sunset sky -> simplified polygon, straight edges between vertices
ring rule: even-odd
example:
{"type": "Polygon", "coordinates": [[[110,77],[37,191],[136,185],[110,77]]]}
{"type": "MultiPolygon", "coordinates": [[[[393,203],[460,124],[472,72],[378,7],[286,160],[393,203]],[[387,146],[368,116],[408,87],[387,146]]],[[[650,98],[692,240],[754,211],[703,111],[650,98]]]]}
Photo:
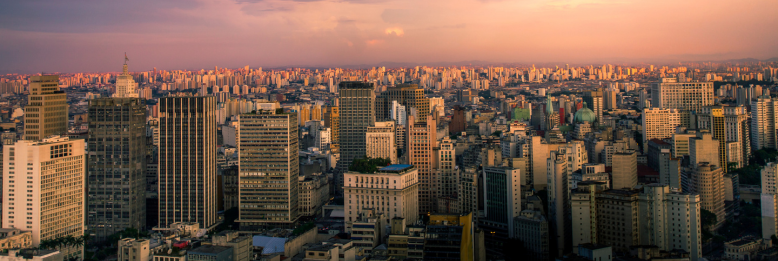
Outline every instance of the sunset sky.
{"type": "Polygon", "coordinates": [[[477,60],[499,63],[624,63],[643,62],[660,63],[747,58],[765,59],[778,57],[778,1],[772,0],[429,0],[167,0],[107,1],[103,0],[0,1],[0,73],[119,71],[125,51],[130,59],[131,70],[166,69],[191,69],[250,66],[255,67],[373,65],[383,62],[429,63],[477,60]]]}

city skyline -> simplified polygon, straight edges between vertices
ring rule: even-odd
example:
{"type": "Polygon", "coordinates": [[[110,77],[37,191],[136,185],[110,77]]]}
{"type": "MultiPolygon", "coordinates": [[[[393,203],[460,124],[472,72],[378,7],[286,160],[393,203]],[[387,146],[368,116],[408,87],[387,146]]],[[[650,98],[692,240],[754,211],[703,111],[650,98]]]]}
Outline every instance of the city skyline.
{"type": "Polygon", "coordinates": [[[643,2],[606,0],[498,1],[469,0],[449,2],[427,1],[419,3],[401,0],[299,1],[241,1],[223,0],[184,2],[171,0],[153,3],[139,1],[115,3],[67,2],[8,2],[0,3],[0,51],[0,73],[78,72],[115,71],[113,62],[118,53],[128,52],[136,70],[165,69],[194,69],[218,67],[234,68],[243,66],[272,68],[295,67],[345,67],[390,64],[455,64],[461,61],[481,61],[485,63],[520,63],[525,64],[555,62],[575,64],[590,63],[676,63],[680,61],[722,60],[752,58],[763,60],[778,57],[777,37],[758,29],[776,27],[778,20],[766,18],[778,5],[775,1],[688,1],[681,3],[662,1],[643,2]]]}

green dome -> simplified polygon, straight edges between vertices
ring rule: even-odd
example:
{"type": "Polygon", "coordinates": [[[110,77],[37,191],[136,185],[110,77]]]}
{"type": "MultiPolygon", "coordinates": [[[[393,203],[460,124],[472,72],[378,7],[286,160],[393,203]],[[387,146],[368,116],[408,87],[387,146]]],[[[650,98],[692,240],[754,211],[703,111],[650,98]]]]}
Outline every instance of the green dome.
{"type": "Polygon", "coordinates": [[[587,106],[585,102],[584,101],[582,109],[579,110],[575,113],[574,118],[574,122],[577,123],[587,122],[592,123],[595,121],[596,117],[595,113],[590,109],[587,106]]]}

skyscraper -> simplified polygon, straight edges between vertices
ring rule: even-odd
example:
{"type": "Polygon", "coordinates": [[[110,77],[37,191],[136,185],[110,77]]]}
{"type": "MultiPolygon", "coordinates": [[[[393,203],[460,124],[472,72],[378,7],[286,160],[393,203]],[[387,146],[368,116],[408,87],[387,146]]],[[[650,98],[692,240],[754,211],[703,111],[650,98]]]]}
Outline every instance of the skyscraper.
{"type": "Polygon", "coordinates": [[[662,109],[652,108],[650,109],[644,109],[642,113],[643,139],[643,149],[644,153],[648,151],[647,141],[653,139],[661,139],[671,137],[675,131],[675,128],[681,124],[679,111],[674,109],[662,109]]]}
{"type": "Polygon", "coordinates": [[[326,111],[323,113],[324,123],[325,127],[331,129],[330,138],[331,143],[330,148],[333,154],[339,153],[340,135],[340,120],[339,107],[335,106],[326,107],[326,111]]]}
{"type": "Polygon", "coordinates": [[[211,96],[171,96],[159,99],[159,119],[160,139],[158,148],[159,158],[158,168],[159,216],[159,227],[166,227],[175,222],[198,222],[202,228],[207,228],[217,223],[216,166],[216,98],[211,96]]]}
{"type": "Polygon", "coordinates": [[[778,234],[778,219],[775,218],[778,216],[778,187],[776,186],[778,179],[778,165],[774,162],[769,162],[761,171],[761,196],[762,236],[764,240],[770,240],[772,236],[778,234]]]}
{"type": "Polygon", "coordinates": [[[710,164],[721,166],[725,173],[728,172],[729,164],[733,164],[732,168],[739,168],[744,167],[750,157],[751,146],[748,119],[748,115],[745,107],[741,106],[719,106],[709,106],[703,107],[702,111],[697,115],[699,129],[706,129],[710,131],[714,139],[719,140],[719,162],[711,162],[710,164]]]}
{"type": "Polygon", "coordinates": [[[589,108],[595,113],[596,117],[596,121],[602,121],[603,102],[604,104],[603,97],[603,93],[600,89],[593,91],[585,92],[582,99],[589,108]]]}
{"type": "Polygon", "coordinates": [[[776,133],[776,121],[778,121],[778,100],[770,98],[769,96],[761,96],[751,102],[751,135],[752,149],[757,150],[768,148],[778,148],[776,133]]]}
{"type": "Polygon", "coordinates": [[[254,114],[244,114],[240,115],[239,140],[238,144],[240,169],[239,182],[239,211],[238,222],[242,230],[250,230],[270,226],[293,227],[299,217],[299,184],[298,131],[296,113],[284,113],[280,111],[265,111],[254,114]]]}
{"type": "Polygon", "coordinates": [[[627,151],[614,153],[612,156],[613,163],[612,178],[612,185],[613,189],[632,189],[638,184],[637,165],[637,153],[633,150],[625,150],[627,151]]]}
{"type": "Polygon", "coordinates": [[[25,131],[24,140],[40,140],[52,135],[63,135],[67,133],[68,121],[68,107],[65,93],[59,89],[58,82],[59,77],[55,75],[46,75],[42,76],[31,76],[29,87],[28,104],[25,108],[25,131]]]}
{"type": "MultiPolygon", "coordinates": [[[[340,119],[340,159],[337,166],[342,174],[346,171],[354,159],[364,157],[366,145],[366,133],[368,127],[374,126],[376,119],[375,103],[376,98],[373,84],[366,82],[343,82],[339,83],[340,119]]],[[[338,184],[334,186],[342,186],[338,184]]]]}
{"type": "Polygon", "coordinates": [[[426,117],[421,116],[426,115],[430,112],[430,100],[424,95],[424,89],[419,88],[417,84],[398,84],[396,87],[390,88],[386,91],[381,93],[376,99],[375,111],[377,120],[385,120],[390,119],[390,112],[392,101],[398,101],[401,105],[405,106],[407,112],[411,112],[411,108],[415,108],[418,114],[416,119],[420,121],[425,121],[426,117]]]}
{"type": "MultiPolygon", "coordinates": [[[[79,237],[84,234],[84,214],[85,150],[84,140],[71,140],[66,137],[52,136],[39,141],[23,140],[11,145],[4,145],[3,188],[2,223],[4,227],[32,231],[32,246],[38,246],[43,240],[51,240],[68,236],[79,237]]],[[[66,257],[83,257],[83,247],[65,246],[60,250],[66,257]]]]}
{"type": "Polygon", "coordinates": [[[650,105],[654,108],[669,109],[688,110],[698,112],[702,110],[702,107],[713,105],[714,99],[714,89],[713,82],[689,82],[679,81],[674,78],[663,78],[661,82],[653,83],[651,89],[651,94],[652,100],[650,105]]]}
{"type": "Polygon", "coordinates": [[[382,158],[389,159],[393,165],[398,163],[397,154],[397,150],[395,144],[395,131],[396,127],[394,121],[387,121],[385,122],[376,122],[374,127],[368,127],[366,135],[366,156],[370,158],[382,158]]]}
{"type": "Polygon", "coordinates": [[[116,83],[115,85],[116,89],[113,97],[122,98],[129,97],[136,98],[140,97],[137,91],[137,84],[134,80],[132,76],[128,72],[128,67],[127,62],[128,60],[125,55],[125,62],[123,66],[123,70],[121,75],[117,76],[116,83]]]}
{"type": "Polygon", "coordinates": [[[407,162],[413,165],[418,169],[419,187],[419,213],[426,213],[434,211],[436,202],[435,195],[438,190],[437,177],[436,178],[437,171],[432,170],[435,156],[433,150],[436,146],[437,139],[436,118],[429,114],[425,114],[426,121],[421,122],[417,120],[412,116],[407,117],[409,122],[406,128],[407,137],[406,148],[407,162]]]}
{"type": "Polygon", "coordinates": [[[639,196],[639,209],[638,222],[640,229],[640,244],[658,246],[660,250],[668,251],[678,249],[688,252],[690,260],[697,260],[702,256],[701,242],[701,231],[700,212],[701,201],[699,195],[683,193],[671,192],[668,185],[649,184],[644,186],[639,196]]]}
{"type": "Polygon", "coordinates": [[[87,141],[89,150],[88,173],[88,196],[87,209],[88,225],[96,240],[101,241],[106,240],[108,236],[128,228],[144,229],[146,225],[146,200],[145,196],[146,174],[146,107],[142,100],[137,98],[100,98],[90,100],[89,109],[89,137],[87,141]]]}
{"type": "Polygon", "coordinates": [[[701,208],[711,212],[717,217],[716,224],[712,224],[712,229],[716,230],[719,226],[724,224],[726,218],[724,210],[725,205],[724,192],[724,183],[723,179],[724,173],[721,167],[703,162],[694,166],[694,170],[691,175],[692,185],[692,189],[691,193],[700,194],[701,208]]]}

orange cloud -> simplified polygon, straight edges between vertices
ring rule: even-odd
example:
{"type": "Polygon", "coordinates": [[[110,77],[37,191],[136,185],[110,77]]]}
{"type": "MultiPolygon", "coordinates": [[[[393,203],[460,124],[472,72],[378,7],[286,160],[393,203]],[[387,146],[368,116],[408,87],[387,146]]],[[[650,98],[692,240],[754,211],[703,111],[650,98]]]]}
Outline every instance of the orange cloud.
{"type": "Polygon", "coordinates": [[[372,39],[374,40],[370,40],[366,41],[367,45],[371,46],[374,45],[379,44],[384,42],[383,40],[377,39],[372,39]]]}
{"type": "Polygon", "coordinates": [[[394,27],[396,28],[387,28],[385,31],[385,32],[387,35],[394,34],[397,36],[401,36],[404,35],[404,32],[402,28],[394,27]]]}

